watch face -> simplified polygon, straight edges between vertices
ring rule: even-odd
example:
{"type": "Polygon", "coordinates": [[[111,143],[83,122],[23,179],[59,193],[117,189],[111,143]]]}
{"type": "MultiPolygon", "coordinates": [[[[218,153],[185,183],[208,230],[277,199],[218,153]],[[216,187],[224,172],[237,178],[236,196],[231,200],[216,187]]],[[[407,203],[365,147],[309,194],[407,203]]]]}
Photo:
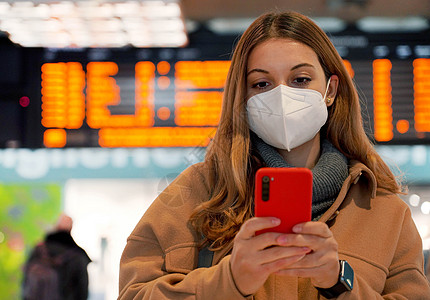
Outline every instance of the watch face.
{"type": "Polygon", "coordinates": [[[348,290],[352,290],[353,287],[354,273],[352,269],[352,268],[347,261],[342,260],[341,263],[340,281],[343,283],[348,290]]]}
{"type": "Polygon", "coordinates": [[[329,288],[317,288],[321,295],[329,299],[338,297],[341,294],[348,291],[351,291],[353,287],[354,273],[352,268],[345,260],[340,260],[340,270],[339,279],[337,283],[333,287],[329,288]]]}

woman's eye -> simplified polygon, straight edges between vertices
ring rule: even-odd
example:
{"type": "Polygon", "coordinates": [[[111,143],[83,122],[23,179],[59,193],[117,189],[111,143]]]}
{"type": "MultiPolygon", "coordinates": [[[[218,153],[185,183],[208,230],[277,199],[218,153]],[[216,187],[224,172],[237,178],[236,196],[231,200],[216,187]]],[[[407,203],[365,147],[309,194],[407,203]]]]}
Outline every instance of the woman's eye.
{"type": "Polygon", "coordinates": [[[253,83],[252,88],[262,89],[266,88],[269,84],[268,82],[259,82],[254,84],[253,83]]]}
{"type": "Polygon", "coordinates": [[[298,85],[299,85],[299,86],[308,84],[311,80],[310,78],[306,77],[299,77],[295,79],[294,78],[293,82],[298,85]]]}

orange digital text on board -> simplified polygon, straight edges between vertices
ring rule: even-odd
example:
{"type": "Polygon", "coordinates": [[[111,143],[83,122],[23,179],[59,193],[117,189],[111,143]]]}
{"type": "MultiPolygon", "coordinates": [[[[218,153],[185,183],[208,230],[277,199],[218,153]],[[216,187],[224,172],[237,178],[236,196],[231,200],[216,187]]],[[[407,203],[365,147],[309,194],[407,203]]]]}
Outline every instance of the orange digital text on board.
{"type": "MultiPolygon", "coordinates": [[[[41,123],[46,129],[44,136],[45,147],[64,147],[67,143],[65,132],[81,128],[85,123],[88,127],[98,130],[100,147],[181,147],[206,146],[215,133],[221,111],[222,91],[231,61],[179,61],[174,64],[164,61],[159,62],[141,61],[134,65],[134,114],[112,114],[110,107],[121,106],[121,88],[115,78],[120,70],[116,62],[90,62],[84,67],[80,62],[69,62],[47,63],[42,66],[42,90],[42,114],[41,123]],[[172,91],[172,99],[163,99],[162,105],[156,105],[160,94],[172,91]],[[172,120],[172,124],[165,126],[155,126],[155,119],[161,121],[172,120]]],[[[389,59],[375,59],[372,64],[373,74],[373,93],[374,133],[376,141],[383,142],[392,140],[394,130],[402,134],[409,130],[411,124],[406,120],[400,120],[393,124],[391,73],[392,65],[389,59]]],[[[414,79],[414,129],[418,132],[430,132],[430,59],[421,58],[413,61],[414,79]]],[[[343,61],[350,76],[354,77],[353,65],[347,60],[343,61]]]]}

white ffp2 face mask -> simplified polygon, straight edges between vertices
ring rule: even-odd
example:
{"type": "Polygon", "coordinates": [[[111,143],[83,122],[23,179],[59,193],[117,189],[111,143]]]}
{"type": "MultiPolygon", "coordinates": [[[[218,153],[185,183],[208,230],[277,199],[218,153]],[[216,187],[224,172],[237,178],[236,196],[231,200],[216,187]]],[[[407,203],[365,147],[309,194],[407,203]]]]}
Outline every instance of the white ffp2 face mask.
{"type": "MultiPolygon", "coordinates": [[[[247,102],[247,112],[250,128],[255,133],[264,141],[268,144],[279,149],[284,149],[289,151],[294,148],[301,145],[310,140],[317,134],[328,118],[328,113],[325,101],[325,95],[322,96],[320,92],[310,89],[294,88],[284,85],[280,85],[269,91],[252,96],[247,102]]],[[[327,93],[330,80],[329,79],[325,94],[327,93]]]]}

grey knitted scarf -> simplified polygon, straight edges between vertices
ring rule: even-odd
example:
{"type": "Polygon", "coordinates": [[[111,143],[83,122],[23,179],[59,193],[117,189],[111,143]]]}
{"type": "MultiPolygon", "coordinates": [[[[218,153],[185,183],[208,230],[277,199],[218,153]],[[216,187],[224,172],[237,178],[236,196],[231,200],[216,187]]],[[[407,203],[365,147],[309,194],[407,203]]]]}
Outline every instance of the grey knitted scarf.
{"type": "MultiPolygon", "coordinates": [[[[312,219],[317,221],[334,202],[344,182],[348,175],[348,165],[347,158],[341,153],[327,140],[323,140],[321,144],[321,155],[316,165],[312,170],[313,176],[312,219]]],[[[267,144],[253,133],[251,133],[251,138],[253,145],[257,150],[268,167],[295,167],[288,164],[278,152],[271,146],[267,144]]]]}

